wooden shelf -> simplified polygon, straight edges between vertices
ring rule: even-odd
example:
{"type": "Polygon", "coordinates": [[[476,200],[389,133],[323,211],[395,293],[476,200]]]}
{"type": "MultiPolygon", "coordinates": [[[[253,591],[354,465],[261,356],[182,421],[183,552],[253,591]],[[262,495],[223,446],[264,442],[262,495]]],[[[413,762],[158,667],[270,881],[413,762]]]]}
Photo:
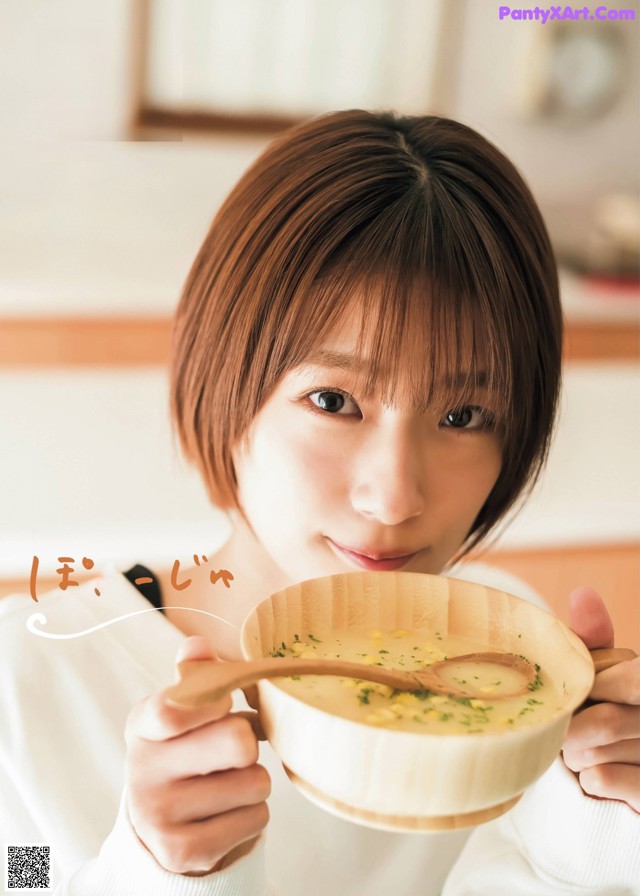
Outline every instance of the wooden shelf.
{"type": "MultiPolygon", "coordinates": [[[[120,366],[125,365],[163,365],[167,363],[170,343],[171,318],[167,316],[68,317],[0,317],[0,366],[5,367],[68,365],[120,366]]],[[[569,322],[566,330],[565,361],[640,361],[640,328],[629,323],[585,322],[569,322]]]]}

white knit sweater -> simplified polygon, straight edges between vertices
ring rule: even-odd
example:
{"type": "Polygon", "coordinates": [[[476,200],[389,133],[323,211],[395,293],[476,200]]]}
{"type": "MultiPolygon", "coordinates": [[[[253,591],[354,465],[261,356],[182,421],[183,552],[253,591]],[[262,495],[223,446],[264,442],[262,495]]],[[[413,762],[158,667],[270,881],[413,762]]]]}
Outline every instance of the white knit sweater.
{"type": "MultiPolygon", "coordinates": [[[[176,875],[163,870],[137,838],[128,821],[123,800],[124,723],[132,704],[175,680],[175,654],[184,636],[157,611],[144,612],[75,639],[46,639],[27,630],[27,618],[35,612],[45,613],[47,623],[38,627],[50,633],[68,634],[92,628],[124,615],[149,610],[148,601],[116,570],[103,579],[98,598],[91,584],[41,597],[37,606],[26,594],[0,599],[0,841],[4,844],[50,844],[53,882],[58,896],[259,896],[265,894],[319,896],[438,896],[552,896],[568,893],[616,896],[640,896],[640,817],[623,804],[587,798],[560,760],[527,792],[515,808],[501,818],[469,832],[426,834],[390,834],[339,820],[310,804],[289,782],[268,743],[261,746],[261,761],[272,775],[271,818],[265,837],[221,871],[201,878],[176,875]]],[[[469,569],[464,576],[522,594],[522,588],[488,570],[469,569]]]]}

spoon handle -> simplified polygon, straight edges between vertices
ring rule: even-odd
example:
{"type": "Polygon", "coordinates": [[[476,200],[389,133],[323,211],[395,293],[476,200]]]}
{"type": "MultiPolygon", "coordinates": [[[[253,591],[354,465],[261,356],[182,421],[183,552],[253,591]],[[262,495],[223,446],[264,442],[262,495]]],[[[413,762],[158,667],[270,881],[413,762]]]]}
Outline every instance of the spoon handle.
{"type": "MultiPolygon", "coordinates": [[[[265,657],[257,660],[224,662],[209,660],[188,660],[178,664],[180,681],[166,690],[165,695],[170,701],[179,705],[194,707],[219,699],[236,688],[244,688],[261,679],[268,679],[299,675],[319,674],[346,677],[378,683],[400,690],[413,690],[426,687],[436,693],[449,694],[456,690],[450,685],[438,680],[435,670],[416,670],[412,672],[339,660],[265,657]]],[[[607,648],[590,651],[597,673],[622,661],[633,659],[636,655],[632,650],[607,648]]],[[[475,658],[490,662],[500,661],[500,654],[474,654],[457,660],[475,658]]]]}
{"type": "Polygon", "coordinates": [[[177,664],[181,680],[164,693],[171,702],[186,706],[197,706],[218,699],[237,688],[243,688],[259,680],[298,675],[316,674],[349,677],[373,682],[404,690],[420,688],[420,683],[408,672],[338,660],[286,658],[267,658],[255,660],[222,662],[209,660],[190,660],[177,664]]]}
{"type": "Polygon", "coordinates": [[[603,671],[621,662],[634,659],[637,656],[633,650],[626,648],[602,648],[590,650],[596,673],[603,671]]]}

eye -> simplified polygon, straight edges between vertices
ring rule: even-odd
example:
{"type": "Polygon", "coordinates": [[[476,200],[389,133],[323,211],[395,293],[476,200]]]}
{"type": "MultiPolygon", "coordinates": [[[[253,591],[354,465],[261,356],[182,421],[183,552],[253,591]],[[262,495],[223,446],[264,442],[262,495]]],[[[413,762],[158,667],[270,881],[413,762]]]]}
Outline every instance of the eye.
{"type": "Polygon", "coordinates": [[[360,414],[360,410],[352,397],[344,391],[333,388],[318,390],[308,393],[306,397],[318,412],[334,415],[347,416],[355,414],[360,414]]]}
{"type": "Polygon", "coordinates": [[[465,406],[449,411],[444,417],[441,425],[445,428],[451,428],[460,430],[475,431],[492,431],[495,427],[495,419],[493,415],[485,409],[474,406],[465,406]]]}

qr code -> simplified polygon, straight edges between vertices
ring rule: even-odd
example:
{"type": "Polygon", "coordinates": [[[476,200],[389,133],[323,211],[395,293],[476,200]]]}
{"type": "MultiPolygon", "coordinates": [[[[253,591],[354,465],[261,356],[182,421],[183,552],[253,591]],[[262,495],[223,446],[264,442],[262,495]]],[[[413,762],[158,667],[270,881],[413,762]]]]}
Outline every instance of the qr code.
{"type": "Polygon", "coordinates": [[[7,869],[6,890],[43,890],[50,889],[50,845],[31,845],[7,845],[7,869]]]}

